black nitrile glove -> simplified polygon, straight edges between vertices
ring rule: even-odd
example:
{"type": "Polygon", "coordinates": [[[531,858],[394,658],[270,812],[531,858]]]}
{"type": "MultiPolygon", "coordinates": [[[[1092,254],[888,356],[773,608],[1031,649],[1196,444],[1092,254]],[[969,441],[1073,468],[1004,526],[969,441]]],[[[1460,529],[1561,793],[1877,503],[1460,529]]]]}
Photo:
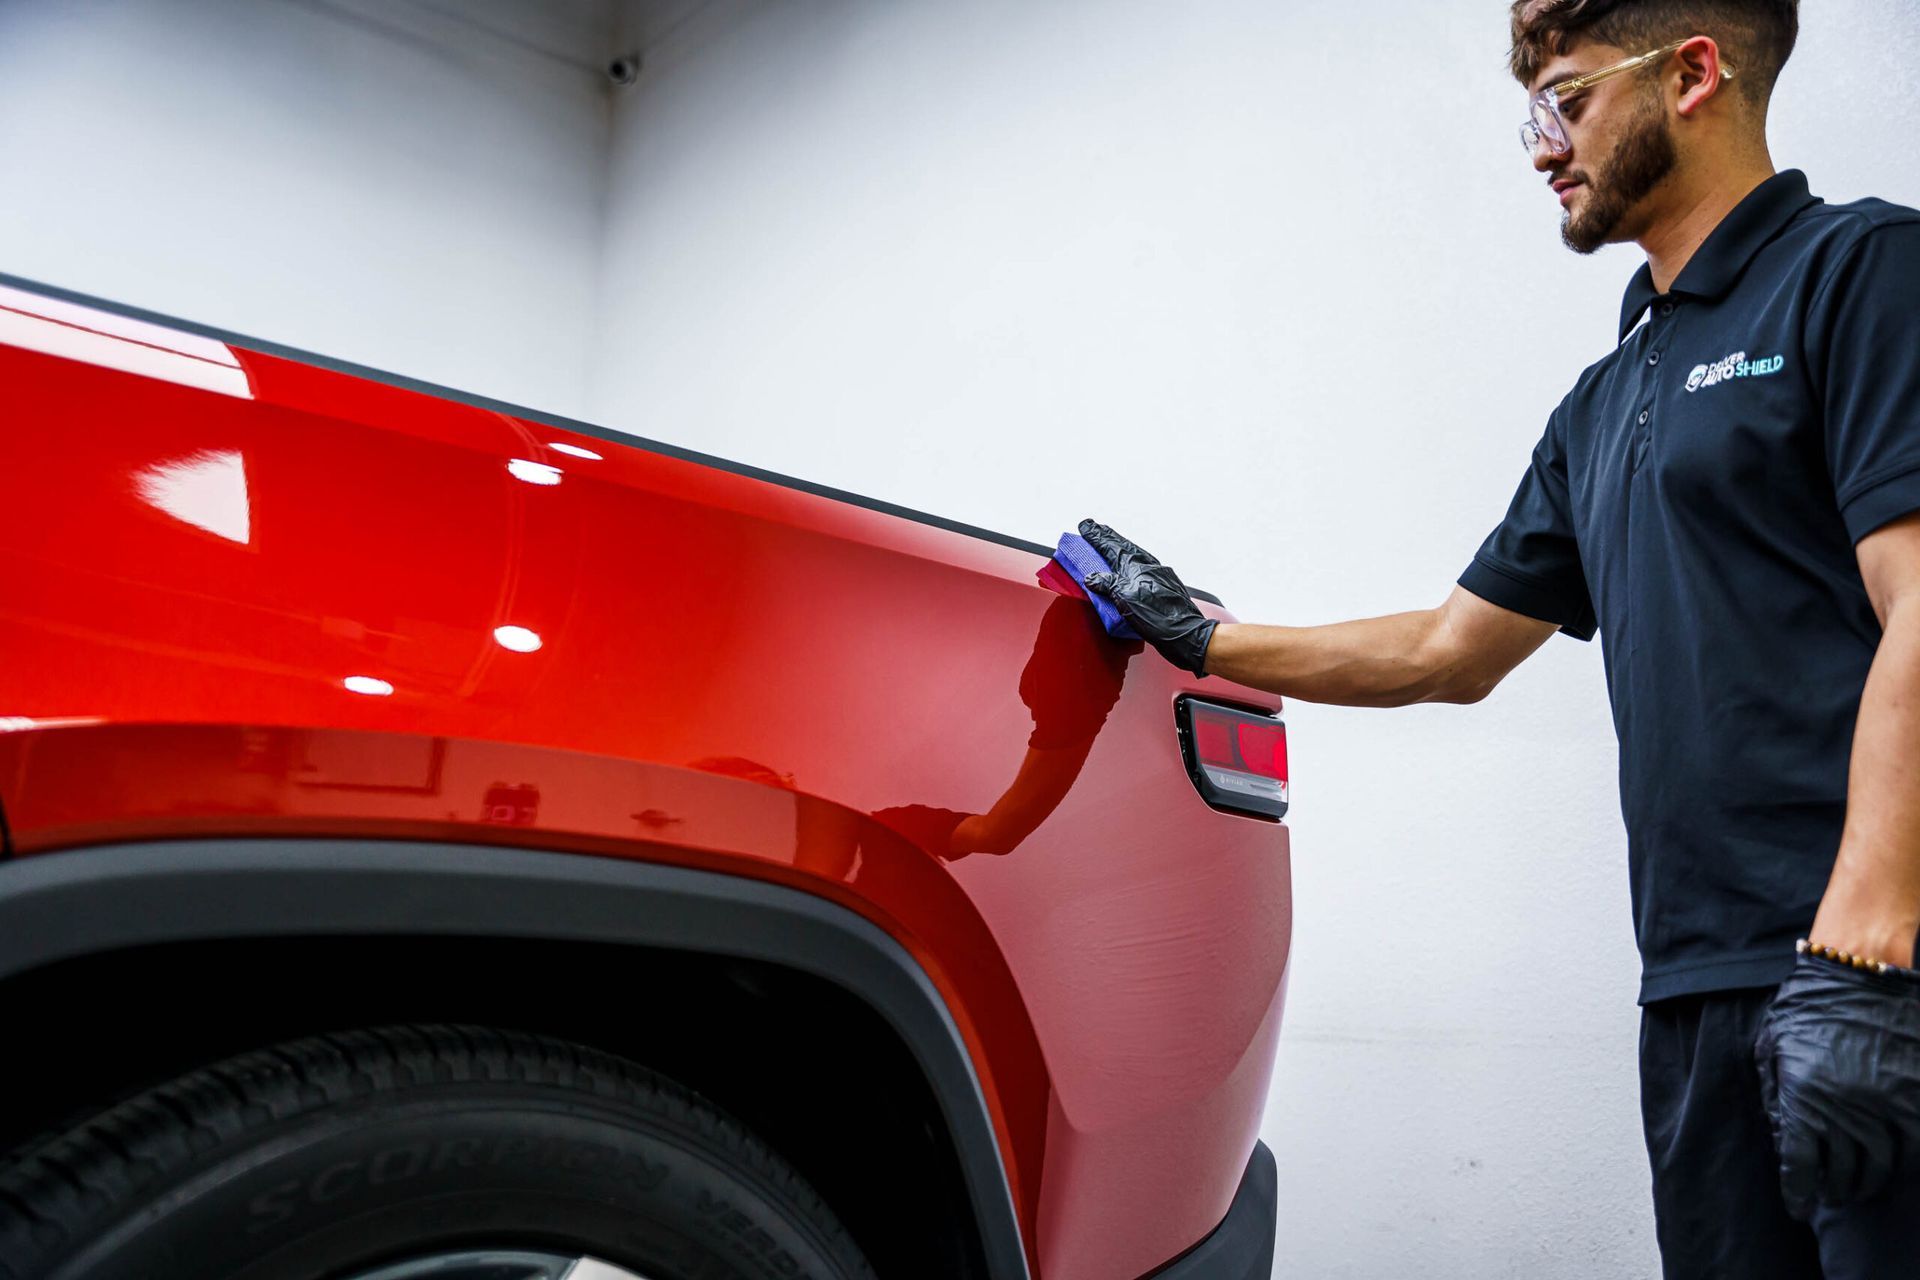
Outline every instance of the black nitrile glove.
{"type": "Polygon", "coordinates": [[[1790,1212],[1806,1221],[1818,1202],[1835,1206],[1869,1198],[1896,1179],[1920,1175],[1920,976],[1910,969],[1878,975],[1803,953],[1765,1011],[1754,1048],[1763,1096],[1779,1156],[1782,1191],[1790,1212]]]}
{"type": "Polygon", "coordinates": [[[1078,524],[1078,532],[1112,566],[1113,572],[1087,575],[1085,587],[1110,600],[1131,625],[1171,663],[1198,676],[1205,676],[1205,653],[1217,623],[1203,617],[1176,573],[1137,545],[1103,524],[1085,518],[1078,524]]]}

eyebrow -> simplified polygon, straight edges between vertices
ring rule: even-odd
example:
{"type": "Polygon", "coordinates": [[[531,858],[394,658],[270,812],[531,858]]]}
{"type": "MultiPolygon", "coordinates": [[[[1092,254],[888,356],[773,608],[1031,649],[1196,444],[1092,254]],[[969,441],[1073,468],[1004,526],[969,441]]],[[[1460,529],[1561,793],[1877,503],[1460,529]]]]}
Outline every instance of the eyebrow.
{"type": "MultiPolygon", "coordinates": [[[[1584,74],[1570,65],[1561,65],[1560,70],[1553,75],[1538,75],[1535,82],[1529,89],[1529,96],[1535,95],[1554,85],[1584,74]]],[[[1556,65],[1550,62],[1548,66],[1556,65]]]]}

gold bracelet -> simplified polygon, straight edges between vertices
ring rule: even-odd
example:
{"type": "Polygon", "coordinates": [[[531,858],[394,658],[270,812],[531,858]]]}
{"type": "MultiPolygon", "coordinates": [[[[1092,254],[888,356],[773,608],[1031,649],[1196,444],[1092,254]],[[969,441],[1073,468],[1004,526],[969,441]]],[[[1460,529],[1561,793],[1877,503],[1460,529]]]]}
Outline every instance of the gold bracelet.
{"type": "Polygon", "coordinates": [[[1849,953],[1824,944],[1812,944],[1807,938],[1797,940],[1796,951],[1801,954],[1810,954],[1816,957],[1858,969],[1884,974],[1890,969],[1899,968],[1887,962],[1849,953]]]}

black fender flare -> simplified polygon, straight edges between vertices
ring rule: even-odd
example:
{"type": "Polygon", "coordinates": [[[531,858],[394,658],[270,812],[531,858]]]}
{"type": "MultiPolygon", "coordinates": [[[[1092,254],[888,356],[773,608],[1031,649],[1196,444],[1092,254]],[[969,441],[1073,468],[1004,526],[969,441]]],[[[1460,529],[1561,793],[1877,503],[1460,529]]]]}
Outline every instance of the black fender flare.
{"type": "Polygon", "coordinates": [[[940,1106],[959,1156],[990,1272],[998,1280],[1027,1280],[1026,1254],[988,1106],[959,1029],[936,987],[900,943],[854,911],[797,889],[744,877],[630,859],[444,843],[322,838],[276,839],[234,838],[103,845],[0,863],[0,980],[60,961],[137,946],[253,937],[443,935],[628,944],[758,960],[792,967],[834,983],[865,1001],[895,1030],[918,1062],[940,1106]]]}

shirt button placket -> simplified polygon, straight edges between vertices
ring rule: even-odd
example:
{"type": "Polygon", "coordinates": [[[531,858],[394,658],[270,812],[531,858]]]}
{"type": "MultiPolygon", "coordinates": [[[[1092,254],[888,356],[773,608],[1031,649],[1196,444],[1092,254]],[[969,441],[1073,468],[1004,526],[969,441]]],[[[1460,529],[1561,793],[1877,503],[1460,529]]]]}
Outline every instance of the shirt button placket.
{"type": "MultiPolygon", "coordinates": [[[[1671,336],[1676,305],[1670,298],[1660,302],[1655,309],[1661,321],[1648,327],[1649,350],[1644,362],[1647,368],[1655,369],[1662,363],[1665,344],[1671,336]]],[[[1632,457],[1632,471],[1636,476],[1650,447],[1651,438],[1650,421],[1658,390],[1653,374],[1647,374],[1645,390],[1647,397],[1636,419],[1638,430],[1635,436],[1632,457]]]]}
{"type": "MultiPolygon", "coordinates": [[[[1671,334],[1672,325],[1649,325],[1650,350],[1646,360],[1647,367],[1657,367],[1663,358],[1664,346],[1671,334]]],[[[1677,305],[1669,299],[1659,303],[1655,311],[1662,321],[1673,316],[1677,305]]]]}
{"type": "MultiPolygon", "coordinates": [[[[1627,542],[1623,577],[1625,591],[1631,598],[1644,543],[1635,516],[1637,504],[1635,498],[1640,473],[1651,439],[1651,419],[1658,392],[1655,373],[1643,373],[1641,408],[1635,414],[1635,426],[1630,443],[1630,467],[1626,485],[1623,523],[1627,542]]],[[[1658,320],[1650,320],[1647,326],[1647,352],[1644,366],[1650,371],[1661,364],[1664,348],[1673,334],[1676,305],[1671,299],[1663,299],[1653,308],[1658,320]]],[[[1629,629],[1621,660],[1621,678],[1629,690],[1638,690],[1637,638],[1629,629]]]]}

